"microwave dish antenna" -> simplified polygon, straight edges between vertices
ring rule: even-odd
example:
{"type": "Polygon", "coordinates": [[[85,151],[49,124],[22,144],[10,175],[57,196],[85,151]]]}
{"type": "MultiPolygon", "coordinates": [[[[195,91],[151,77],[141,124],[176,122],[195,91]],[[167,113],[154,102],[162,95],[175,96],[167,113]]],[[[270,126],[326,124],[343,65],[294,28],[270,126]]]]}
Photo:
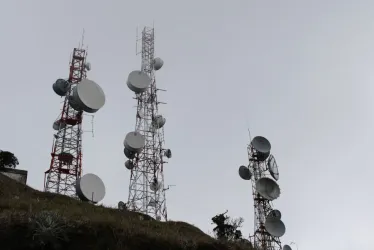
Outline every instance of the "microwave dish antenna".
{"type": "Polygon", "coordinates": [[[77,180],[76,187],[77,196],[83,201],[88,201],[93,203],[97,203],[101,201],[105,196],[105,186],[102,180],[97,176],[93,174],[86,174],[79,179],[77,180]]]}
{"type": "Polygon", "coordinates": [[[278,166],[276,162],[275,157],[272,155],[270,155],[268,159],[267,166],[271,176],[276,180],[279,180],[279,175],[278,166]]]}

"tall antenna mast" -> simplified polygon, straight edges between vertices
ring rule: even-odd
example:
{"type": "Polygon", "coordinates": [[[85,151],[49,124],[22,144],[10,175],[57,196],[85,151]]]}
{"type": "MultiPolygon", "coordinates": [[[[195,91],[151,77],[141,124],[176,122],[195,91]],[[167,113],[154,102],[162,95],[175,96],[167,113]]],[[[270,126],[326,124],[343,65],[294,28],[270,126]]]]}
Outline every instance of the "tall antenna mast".
{"type": "Polygon", "coordinates": [[[166,162],[164,157],[171,158],[172,154],[170,149],[164,149],[164,127],[166,120],[163,116],[159,114],[159,104],[164,104],[158,100],[157,92],[163,90],[156,88],[155,70],[159,70],[163,65],[162,59],[158,58],[154,58],[154,29],[149,27],[145,27],[142,32],[141,37],[142,44],[141,57],[142,57],[141,70],[136,70],[131,72],[128,77],[127,84],[128,88],[134,92],[137,103],[137,108],[135,130],[127,134],[124,141],[124,154],[128,159],[125,163],[126,168],[131,170],[127,208],[130,210],[140,212],[148,215],[158,220],[167,220],[167,213],[164,178],[163,169],[166,162]]]}
{"type": "MultiPolygon", "coordinates": [[[[53,128],[56,132],[54,137],[51,156],[52,156],[49,169],[45,171],[44,184],[44,191],[62,194],[67,196],[76,197],[76,181],[82,176],[82,128],[83,112],[94,113],[98,111],[105,103],[105,96],[100,86],[86,78],[87,71],[91,70],[91,64],[86,61],[87,52],[80,45],[79,48],[74,48],[71,59],[69,75],[68,79],[58,79],[53,85],[53,89],[56,94],[64,98],[62,110],[56,121],[53,124],[53,128]],[[85,98],[81,98],[82,94],[85,98]]],[[[83,35],[82,37],[82,45],[83,43],[83,35]]]]}
{"type": "MultiPolygon", "coordinates": [[[[281,250],[282,248],[280,237],[284,235],[286,230],[284,223],[281,220],[281,211],[273,209],[272,201],[276,199],[280,196],[280,188],[276,182],[279,178],[279,174],[277,164],[273,155],[270,154],[271,144],[265,137],[255,136],[251,141],[247,148],[249,161],[249,166],[239,166],[239,174],[242,179],[247,180],[252,180],[252,191],[254,202],[254,233],[252,237],[253,241],[253,245],[256,249],[263,250],[281,250]]],[[[286,249],[290,250],[288,245],[285,245],[286,249]]]]}

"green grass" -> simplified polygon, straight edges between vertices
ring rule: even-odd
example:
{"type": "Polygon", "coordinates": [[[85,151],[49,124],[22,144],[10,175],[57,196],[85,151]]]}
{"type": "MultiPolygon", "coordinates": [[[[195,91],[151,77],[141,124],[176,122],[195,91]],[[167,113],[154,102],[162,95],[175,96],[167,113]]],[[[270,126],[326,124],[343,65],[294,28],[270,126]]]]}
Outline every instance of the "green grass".
{"type": "Polygon", "coordinates": [[[137,213],[100,206],[96,206],[60,195],[40,192],[0,174],[0,250],[7,250],[39,249],[52,250],[56,249],[73,250],[159,250],[239,250],[251,250],[248,246],[237,243],[220,242],[207,235],[199,229],[187,223],[174,221],[162,222],[149,219],[140,220],[137,213]]]}

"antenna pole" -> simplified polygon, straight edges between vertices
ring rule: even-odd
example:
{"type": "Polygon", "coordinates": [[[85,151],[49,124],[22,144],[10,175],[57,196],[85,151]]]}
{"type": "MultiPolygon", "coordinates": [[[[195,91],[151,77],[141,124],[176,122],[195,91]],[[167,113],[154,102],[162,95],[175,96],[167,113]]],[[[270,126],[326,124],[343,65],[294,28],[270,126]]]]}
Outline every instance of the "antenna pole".
{"type": "MultiPolygon", "coordinates": [[[[135,131],[145,136],[145,145],[141,153],[136,154],[135,158],[128,158],[132,165],[129,188],[128,205],[129,210],[137,211],[148,215],[158,220],[163,220],[167,221],[167,217],[166,198],[164,184],[164,175],[163,171],[166,162],[162,159],[165,155],[164,142],[164,127],[162,126],[155,128],[153,121],[159,114],[159,105],[157,93],[156,80],[154,66],[154,27],[144,27],[141,33],[141,71],[149,76],[151,80],[150,87],[144,92],[140,94],[136,94],[137,106],[137,111],[135,127],[135,131]]],[[[137,30],[137,45],[138,41],[138,28],[137,30]]]]}
{"type": "Polygon", "coordinates": [[[49,168],[45,173],[44,191],[47,192],[57,193],[73,197],[76,197],[75,183],[82,173],[82,129],[83,111],[77,111],[70,107],[69,102],[69,97],[72,93],[73,84],[78,84],[82,79],[86,78],[86,71],[84,64],[86,57],[86,51],[80,48],[74,48],[71,58],[68,82],[68,90],[64,97],[64,100],[62,110],[57,120],[54,125],[54,129],[57,131],[54,137],[51,155],[52,156],[49,168]]]}

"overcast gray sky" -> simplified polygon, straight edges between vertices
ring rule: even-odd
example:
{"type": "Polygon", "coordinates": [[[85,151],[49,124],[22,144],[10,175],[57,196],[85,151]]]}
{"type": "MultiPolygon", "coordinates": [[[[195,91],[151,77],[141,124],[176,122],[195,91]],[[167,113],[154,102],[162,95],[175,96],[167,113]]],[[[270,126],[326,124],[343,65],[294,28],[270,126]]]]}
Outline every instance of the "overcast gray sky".
{"type": "MultiPolygon", "coordinates": [[[[0,4],[0,63],[2,75],[0,98],[1,111],[0,148],[14,152],[20,161],[19,168],[29,170],[28,185],[41,190],[43,186],[44,171],[49,167],[51,146],[53,138],[52,124],[60,111],[62,100],[52,91],[52,84],[57,78],[68,77],[68,67],[70,54],[81,38],[82,28],[86,29],[85,42],[88,46],[88,59],[93,65],[88,77],[101,85],[106,94],[106,105],[95,116],[95,138],[88,133],[84,135],[84,173],[92,172],[100,176],[106,184],[107,192],[104,204],[116,206],[119,200],[128,200],[129,172],[124,168],[123,141],[125,134],[134,128],[135,116],[133,94],[125,84],[129,72],[140,68],[140,57],[135,55],[136,26],[151,25],[155,21],[156,35],[156,55],[164,59],[165,65],[157,74],[158,87],[169,89],[159,97],[168,104],[160,108],[167,120],[165,127],[166,146],[172,149],[173,157],[165,169],[166,184],[176,184],[167,194],[169,219],[187,221],[207,232],[212,229],[210,217],[227,209],[232,217],[242,216],[245,220],[243,231],[246,236],[253,231],[253,205],[249,182],[241,180],[238,174],[238,166],[248,163],[246,150],[248,125],[253,135],[264,135],[272,144],[272,151],[279,165],[281,197],[273,203],[282,213],[287,232],[281,239],[283,243],[297,242],[300,250],[362,249],[368,250],[374,216],[371,211],[374,204],[371,178],[374,172],[371,159],[373,131],[374,51],[374,1],[346,0],[285,0],[281,1],[219,0],[98,1],[92,0],[34,1],[2,0],[0,4]]],[[[90,130],[90,121],[86,117],[84,128],[90,130]]]]}

